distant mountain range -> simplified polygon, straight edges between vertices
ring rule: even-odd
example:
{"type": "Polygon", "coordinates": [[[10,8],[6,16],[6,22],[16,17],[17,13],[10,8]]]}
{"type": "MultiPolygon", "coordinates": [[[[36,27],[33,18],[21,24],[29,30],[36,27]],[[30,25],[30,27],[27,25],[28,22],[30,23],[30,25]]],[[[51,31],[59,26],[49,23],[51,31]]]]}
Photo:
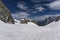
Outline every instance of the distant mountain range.
{"type": "Polygon", "coordinates": [[[32,22],[39,26],[44,26],[49,24],[54,21],[56,22],[60,20],[60,16],[52,16],[45,18],[45,20],[40,21],[42,20],[30,20],[28,19],[20,20],[20,23],[24,24],[28,24],[28,22],[32,22]]]}
{"type": "Polygon", "coordinates": [[[42,21],[37,21],[37,25],[42,26],[48,25],[50,23],[54,21],[56,22],[60,20],[60,16],[51,16],[42,21]]]}

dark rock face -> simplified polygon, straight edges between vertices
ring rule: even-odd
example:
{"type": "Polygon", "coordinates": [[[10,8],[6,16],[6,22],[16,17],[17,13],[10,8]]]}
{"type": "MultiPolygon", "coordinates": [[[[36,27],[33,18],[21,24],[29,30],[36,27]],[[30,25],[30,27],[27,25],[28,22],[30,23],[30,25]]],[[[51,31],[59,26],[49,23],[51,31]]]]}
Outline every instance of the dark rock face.
{"type": "Polygon", "coordinates": [[[6,23],[14,24],[14,20],[11,15],[9,9],[8,11],[8,7],[7,9],[6,7],[2,2],[1,0],[0,1],[0,20],[6,23]]]}
{"type": "Polygon", "coordinates": [[[48,25],[50,23],[54,21],[56,22],[60,20],[60,16],[54,16],[46,18],[44,21],[37,21],[37,25],[42,26],[48,25]]]}

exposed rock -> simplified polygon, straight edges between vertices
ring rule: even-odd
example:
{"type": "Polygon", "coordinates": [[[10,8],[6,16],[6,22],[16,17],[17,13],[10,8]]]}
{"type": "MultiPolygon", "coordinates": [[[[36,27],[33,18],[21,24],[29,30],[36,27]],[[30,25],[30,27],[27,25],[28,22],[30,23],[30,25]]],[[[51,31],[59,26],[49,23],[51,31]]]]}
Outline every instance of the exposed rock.
{"type": "Polygon", "coordinates": [[[34,20],[24,19],[19,21],[21,22],[19,23],[24,24],[28,24],[28,22],[31,22],[36,24],[38,22],[34,20]]]}
{"type": "Polygon", "coordinates": [[[9,10],[8,9],[3,3],[1,0],[0,1],[0,20],[1,20],[6,23],[8,23],[12,24],[10,23],[14,24],[14,20],[11,15],[9,10]]]}

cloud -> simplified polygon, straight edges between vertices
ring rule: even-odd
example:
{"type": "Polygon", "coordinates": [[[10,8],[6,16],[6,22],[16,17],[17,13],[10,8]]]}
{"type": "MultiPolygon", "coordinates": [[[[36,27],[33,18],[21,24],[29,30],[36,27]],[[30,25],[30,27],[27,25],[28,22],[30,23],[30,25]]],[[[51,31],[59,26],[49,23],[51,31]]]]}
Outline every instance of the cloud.
{"type": "Polygon", "coordinates": [[[23,2],[18,2],[17,7],[21,9],[26,10],[27,8],[28,7],[24,5],[27,5],[23,2]]]}
{"type": "Polygon", "coordinates": [[[17,7],[29,13],[32,12],[30,13],[35,13],[37,12],[33,9],[31,9],[28,5],[27,7],[25,3],[18,2],[17,7]]]}
{"type": "Polygon", "coordinates": [[[33,18],[33,19],[37,20],[42,21],[49,17],[56,16],[60,16],[60,14],[55,14],[53,15],[49,15],[37,16],[33,18]]]}
{"type": "Polygon", "coordinates": [[[41,6],[31,6],[31,7],[28,6],[26,6],[26,3],[23,2],[18,2],[17,7],[29,13],[37,13],[37,12],[40,12],[46,9],[41,6]],[[32,7],[32,8],[31,8],[32,7]],[[34,8],[33,7],[34,7],[34,8]]]}
{"type": "Polygon", "coordinates": [[[40,6],[41,7],[37,7],[35,8],[39,11],[47,10],[46,9],[40,6]]]}
{"type": "Polygon", "coordinates": [[[26,12],[18,12],[14,14],[12,14],[12,15],[14,19],[28,19],[29,14],[26,12]]]}
{"type": "Polygon", "coordinates": [[[31,0],[35,3],[43,3],[55,1],[56,0],[31,0]]]}
{"type": "Polygon", "coordinates": [[[48,4],[48,7],[53,10],[60,10],[60,0],[57,0],[53,2],[48,4]]]}
{"type": "Polygon", "coordinates": [[[20,11],[17,12],[12,14],[13,18],[16,19],[27,19],[30,14],[28,14],[28,10],[29,12],[28,7],[29,6],[25,6],[27,5],[23,2],[18,2],[17,5],[18,9],[19,7],[20,9],[21,10],[21,9],[25,11],[20,11]]]}

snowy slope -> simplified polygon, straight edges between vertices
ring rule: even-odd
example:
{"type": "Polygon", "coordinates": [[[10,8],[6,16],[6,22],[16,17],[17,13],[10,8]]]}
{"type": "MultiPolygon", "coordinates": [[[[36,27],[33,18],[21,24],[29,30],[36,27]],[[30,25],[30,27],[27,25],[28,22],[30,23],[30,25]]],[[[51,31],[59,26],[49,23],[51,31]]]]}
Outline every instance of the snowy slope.
{"type": "Polygon", "coordinates": [[[6,24],[1,21],[0,22],[0,40],[60,40],[60,21],[56,22],[53,22],[46,26],[42,27],[40,27],[32,23],[24,24],[18,24],[20,23],[12,24],[6,24]]]}

